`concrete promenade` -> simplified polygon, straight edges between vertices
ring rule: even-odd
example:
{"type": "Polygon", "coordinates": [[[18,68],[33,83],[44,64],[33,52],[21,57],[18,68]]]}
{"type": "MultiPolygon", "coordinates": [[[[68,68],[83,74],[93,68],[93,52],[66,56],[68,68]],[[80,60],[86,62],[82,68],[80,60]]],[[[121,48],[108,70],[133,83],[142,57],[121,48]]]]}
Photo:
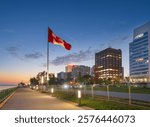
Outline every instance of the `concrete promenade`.
{"type": "Polygon", "coordinates": [[[84,110],[84,108],[82,107],[78,107],[77,105],[66,101],[60,100],[54,97],[52,97],[49,95],[48,95],[34,91],[28,88],[19,88],[13,96],[8,101],[2,108],[2,110],[84,110]]]}

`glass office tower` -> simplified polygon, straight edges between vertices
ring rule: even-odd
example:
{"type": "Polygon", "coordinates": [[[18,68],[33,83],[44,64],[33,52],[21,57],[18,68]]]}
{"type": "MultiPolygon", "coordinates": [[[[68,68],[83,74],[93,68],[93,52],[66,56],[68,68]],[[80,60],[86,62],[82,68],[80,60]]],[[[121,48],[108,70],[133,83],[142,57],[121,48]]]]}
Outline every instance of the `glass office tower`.
{"type": "Polygon", "coordinates": [[[130,78],[131,82],[136,83],[149,83],[150,81],[150,66],[149,62],[150,56],[149,57],[150,51],[150,22],[147,23],[139,27],[134,30],[133,40],[134,41],[129,44],[129,55],[130,71],[130,78]]]}

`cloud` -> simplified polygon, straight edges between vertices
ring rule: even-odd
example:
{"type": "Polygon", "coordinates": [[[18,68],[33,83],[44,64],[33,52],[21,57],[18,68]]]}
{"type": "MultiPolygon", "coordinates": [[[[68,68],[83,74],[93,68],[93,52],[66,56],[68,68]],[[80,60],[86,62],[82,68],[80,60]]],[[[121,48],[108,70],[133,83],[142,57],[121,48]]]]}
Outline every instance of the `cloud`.
{"type": "Polygon", "coordinates": [[[6,47],[6,51],[11,55],[14,57],[19,58],[17,59],[23,60],[23,59],[20,55],[20,48],[16,46],[11,46],[7,48],[6,47]]]}
{"type": "Polygon", "coordinates": [[[90,47],[85,51],[80,50],[79,52],[66,55],[65,56],[57,57],[49,63],[56,66],[58,66],[59,65],[72,63],[76,62],[77,63],[84,61],[86,61],[92,59],[94,56],[94,50],[91,50],[91,47],[90,47]]]}
{"type": "Polygon", "coordinates": [[[7,48],[6,47],[6,51],[8,51],[8,53],[16,57],[18,57],[18,51],[21,50],[17,47],[15,46],[11,46],[7,48]]]}
{"type": "Polygon", "coordinates": [[[35,52],[33,53],[25,54],[24,57],[26,59],[39,59],[39,58],[43,57],[43,54],[39,52],[35,52]]]}
{"type": "Polygon", "coordinates": [[[37,51],[33,52],[34,53],[30,53],[24,54],[20,52],[20,51],[24,50],[19,48],[20,47],[15,46],[11,46],[7,48],[6,47],[6,51],[11,55],[21,60],[32,59],[38,59],[44,56],[43,55],[43,54],[37,51]]]}

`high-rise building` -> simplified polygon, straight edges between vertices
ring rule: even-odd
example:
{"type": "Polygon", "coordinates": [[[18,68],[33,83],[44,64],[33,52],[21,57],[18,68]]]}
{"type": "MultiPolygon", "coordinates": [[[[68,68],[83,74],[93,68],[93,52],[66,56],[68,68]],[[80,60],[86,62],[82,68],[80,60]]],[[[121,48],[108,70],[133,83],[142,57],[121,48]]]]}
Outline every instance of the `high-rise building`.
{"type": "Polygon", "coordinates": [[[105,79],[103,78],[109,79],[107,78],[115,79],[119,79],[117,80],[123,79],[123,75],[122,58],[122,51],[119,49],[108,48],[95,54],[95,77],[99,79],[105,79]]]}
{"type": "Polygon", "coordinates": [[[66,77],[67,81],[71,81],[72,79],[72,72],[66,72],[66,77]]]}
{"type": "Polygon", "coordinates": [[[66,78],[66,73],[64,72],[61,72],[57,73],[57,78],[60,80],[65,80],[66,78]]]}
{"type": "Polygon", "coordinates": [[[146,83],[150,82],[150,62],[149,64],[150,56],[150,22],[147,23],[134,29],[133,37],[133,41],[129,44],[129,51],[130,71],[130,80],[131,82],[140,83],[146,83]]]}
{"type": "Polygon", "coordinates": [[[90,74],[93,78],[95,74],[95,72],[94,74],[95,66],[94,64],[91,68],[91,74],[90,74]]]}
{"type": "Polygon", "coordinates": [[[80,74],[82,76],[89,75],[90,75],[90,67],[82,65],[75,65],[77,66],[73,67],[72,74],[72,78],[78,78],[80,74]]]}
{"type": "Polygon", "coordinates": [[[69,64],[68,65],[67,64],[65,68],[66,72],[72,72],[72,69],[77,65],[69,64]]]}
{"type": "Polygon", "coordinates": [[[72,72],[61,72],[57,73],[57,77],[59,81],[60,80],[68,81],[72,80],[72,72]]]}

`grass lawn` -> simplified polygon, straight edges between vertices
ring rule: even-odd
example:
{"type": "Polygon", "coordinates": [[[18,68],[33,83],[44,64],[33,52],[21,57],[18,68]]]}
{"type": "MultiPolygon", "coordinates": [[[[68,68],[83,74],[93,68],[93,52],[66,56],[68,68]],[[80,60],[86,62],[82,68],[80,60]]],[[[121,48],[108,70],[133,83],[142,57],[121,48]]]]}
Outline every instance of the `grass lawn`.
{"type": "MultiPolygon", "coordinates": [[[[141,107],[133,105],[124,104],[124,103],[115,102],[104,100],[96,99],[98,98],[93,99],[89,97],[83,97],[81,100],[82,107],[83,106],[87,106],[97,110],[143,110],[150,109],[150,108],[141,107]]],[[[78,100],[75,93],[67,93],[61,92],[59,91],[58,93],[58,91],[54,93],[54,96],[59,98],[75,102],[76,102],[77,104],[78,100]]]]}
{"type": "MultiPolygon", "coordinates": [[[[131,93],[135,93],[146,94],[150,94],[150,88],[145,88],[135,87],[131,87],[131,93]]],[[[109,89],[110,91],[117,92],[126,92],[127,94],[128,90],[128,87],[126,86],[117,87],[113,86],[110,86],[109,89]]],[[[94,87],[93,91],[94,90],[98,90],[105,91],[107,90],[106,86],[102,86],[104,87],[94,87]]],[[[87,88],[87,89],[91,89],[89,85],[87,88]]]]}

